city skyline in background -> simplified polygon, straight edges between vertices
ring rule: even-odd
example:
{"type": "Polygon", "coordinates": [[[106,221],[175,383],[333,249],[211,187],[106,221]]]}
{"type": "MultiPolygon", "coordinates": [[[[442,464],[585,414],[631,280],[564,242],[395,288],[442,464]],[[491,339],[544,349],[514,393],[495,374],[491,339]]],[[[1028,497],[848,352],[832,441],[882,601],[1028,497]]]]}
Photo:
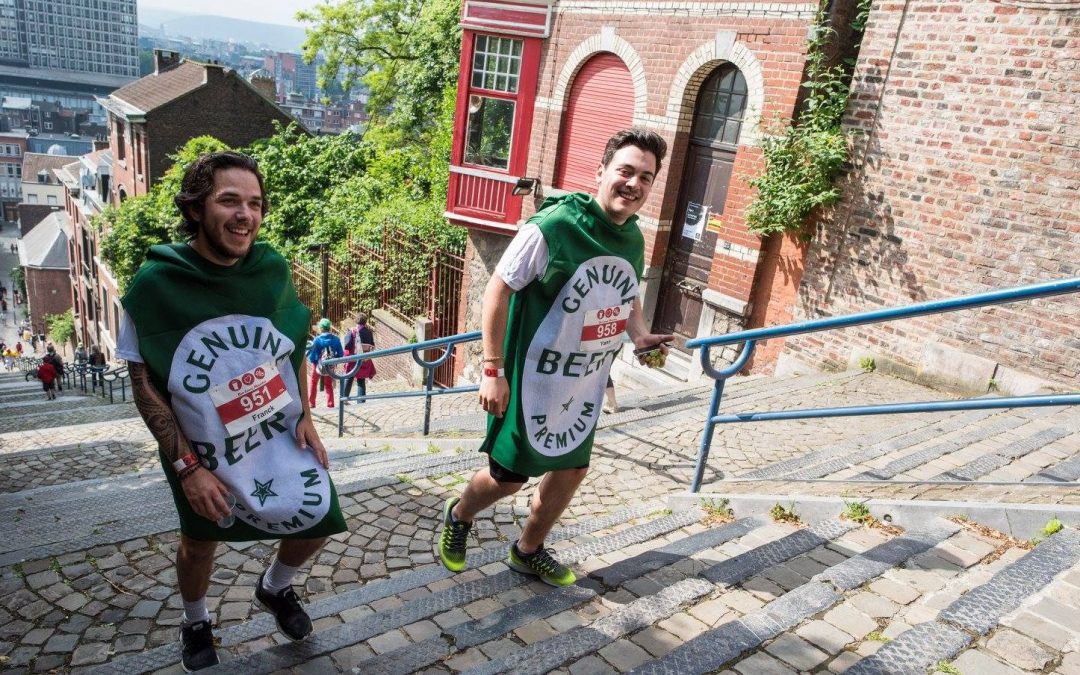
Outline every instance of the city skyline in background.
{"type": "Polygon", "coordinates": [[[188,0],[184,4],[182,12],[177,10],[177,4],[168,0],[138,0],[138,9],[141,21],[143,9],[187,15],[212,15],[296,27],[305,26],[293,18],[299,10],[309,9],[321,4],[322,0],[281,0],[270,2],[263,0],[233,0],[229,3],[222,3],[217,0],[188,0]]]}

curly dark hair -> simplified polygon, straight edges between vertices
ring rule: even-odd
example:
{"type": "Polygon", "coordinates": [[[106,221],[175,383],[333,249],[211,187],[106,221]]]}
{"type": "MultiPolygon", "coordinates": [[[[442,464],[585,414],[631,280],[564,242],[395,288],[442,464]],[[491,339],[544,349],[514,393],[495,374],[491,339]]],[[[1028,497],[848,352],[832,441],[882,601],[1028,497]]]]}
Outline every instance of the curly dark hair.
{"type": "Polygon", "coordinates": [[[601,164],[606,167],[616,152],[626,146],[634,146],[645,152],[650,152],[656,157],[656,171],[658,175],[667,152],[667,143],[663,138],[653,131],[640,127],[632,127],[618,132],[608,140],[602,157],[601,164]]]}
{"type": "Polygon", "coordinates": [[[232,168],[239,168],[252,172],[257,179],[262,197],[262,213],[265,217],[269,204],[265,192],[263,177],[255,160],[247,155],[231,151],[221,151],[202,155],[187,167],[182,180],[180,192],[174,197],[174,201],[182,216],[181,230],[187,237],[195,237],[199,229],[199,224],[192,214],[192,209],[201,208],[214,189],[214,177],[217,170],[232,168]]]}

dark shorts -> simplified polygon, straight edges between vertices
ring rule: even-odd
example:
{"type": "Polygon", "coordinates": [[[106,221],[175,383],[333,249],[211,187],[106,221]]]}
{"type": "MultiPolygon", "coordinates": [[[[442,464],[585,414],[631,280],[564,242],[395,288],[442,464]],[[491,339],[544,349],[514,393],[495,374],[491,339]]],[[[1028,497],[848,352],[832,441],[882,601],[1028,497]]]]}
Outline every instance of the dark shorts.
{"type": "MultiPolygon", "coordinates": [[[[519,473],[509,470],[497,462],[489,455],[489,471],[492,478],[499,483],[528,483],[529,477],[519,473]]],[[[588,469],[589,463],[575,468],[580,469],[588,469]]]]}
{"type": "Polygon", "coordinates": [[[50,391],[54,389],[55,387],[55,381],[51,381],[53,382],[42,382],[42,386],[44,391],[50,391]]]}

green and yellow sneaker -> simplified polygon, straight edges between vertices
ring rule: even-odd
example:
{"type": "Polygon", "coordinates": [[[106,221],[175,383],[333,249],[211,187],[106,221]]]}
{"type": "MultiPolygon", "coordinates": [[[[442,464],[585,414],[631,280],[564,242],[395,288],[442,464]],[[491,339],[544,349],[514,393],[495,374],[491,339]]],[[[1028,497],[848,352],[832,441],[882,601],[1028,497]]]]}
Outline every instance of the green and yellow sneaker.
{"type": "Polygon", "coordinates": [[[453,572],[460,572],[465,568],[467,544],[467,537],[472,525],[471,523],[455,521],[450,513],[460,498],[453,498],[446,501],[443,511],[444,526],[437,542],[438,551],[442,564],[449,570],[453,572]]]}
{"type": "Polygon", "coordinates": [[[537,576],[544,582],[552,586],[559,587],[567,586],[575,583],[577,577],[568,567],[560,563],[551,555],[550,551],[542,546],[534,553],[526,555],[519,552],[515,541],[509,548],[508,566],[519,572],[537,576]]]}

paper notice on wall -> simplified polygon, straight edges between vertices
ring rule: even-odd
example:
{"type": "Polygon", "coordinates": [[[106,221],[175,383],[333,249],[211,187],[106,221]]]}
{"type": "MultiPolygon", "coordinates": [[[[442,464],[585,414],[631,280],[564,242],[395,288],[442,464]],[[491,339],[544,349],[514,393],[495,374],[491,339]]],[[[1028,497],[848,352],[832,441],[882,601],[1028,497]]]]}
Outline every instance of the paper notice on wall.
{"type": "Polygon", "coordinates": [[[693,202],[688,202],[682,232],[683,237],[694,239],[696,241],[700,241],[709,215],[709,206],[693,202]]]}

